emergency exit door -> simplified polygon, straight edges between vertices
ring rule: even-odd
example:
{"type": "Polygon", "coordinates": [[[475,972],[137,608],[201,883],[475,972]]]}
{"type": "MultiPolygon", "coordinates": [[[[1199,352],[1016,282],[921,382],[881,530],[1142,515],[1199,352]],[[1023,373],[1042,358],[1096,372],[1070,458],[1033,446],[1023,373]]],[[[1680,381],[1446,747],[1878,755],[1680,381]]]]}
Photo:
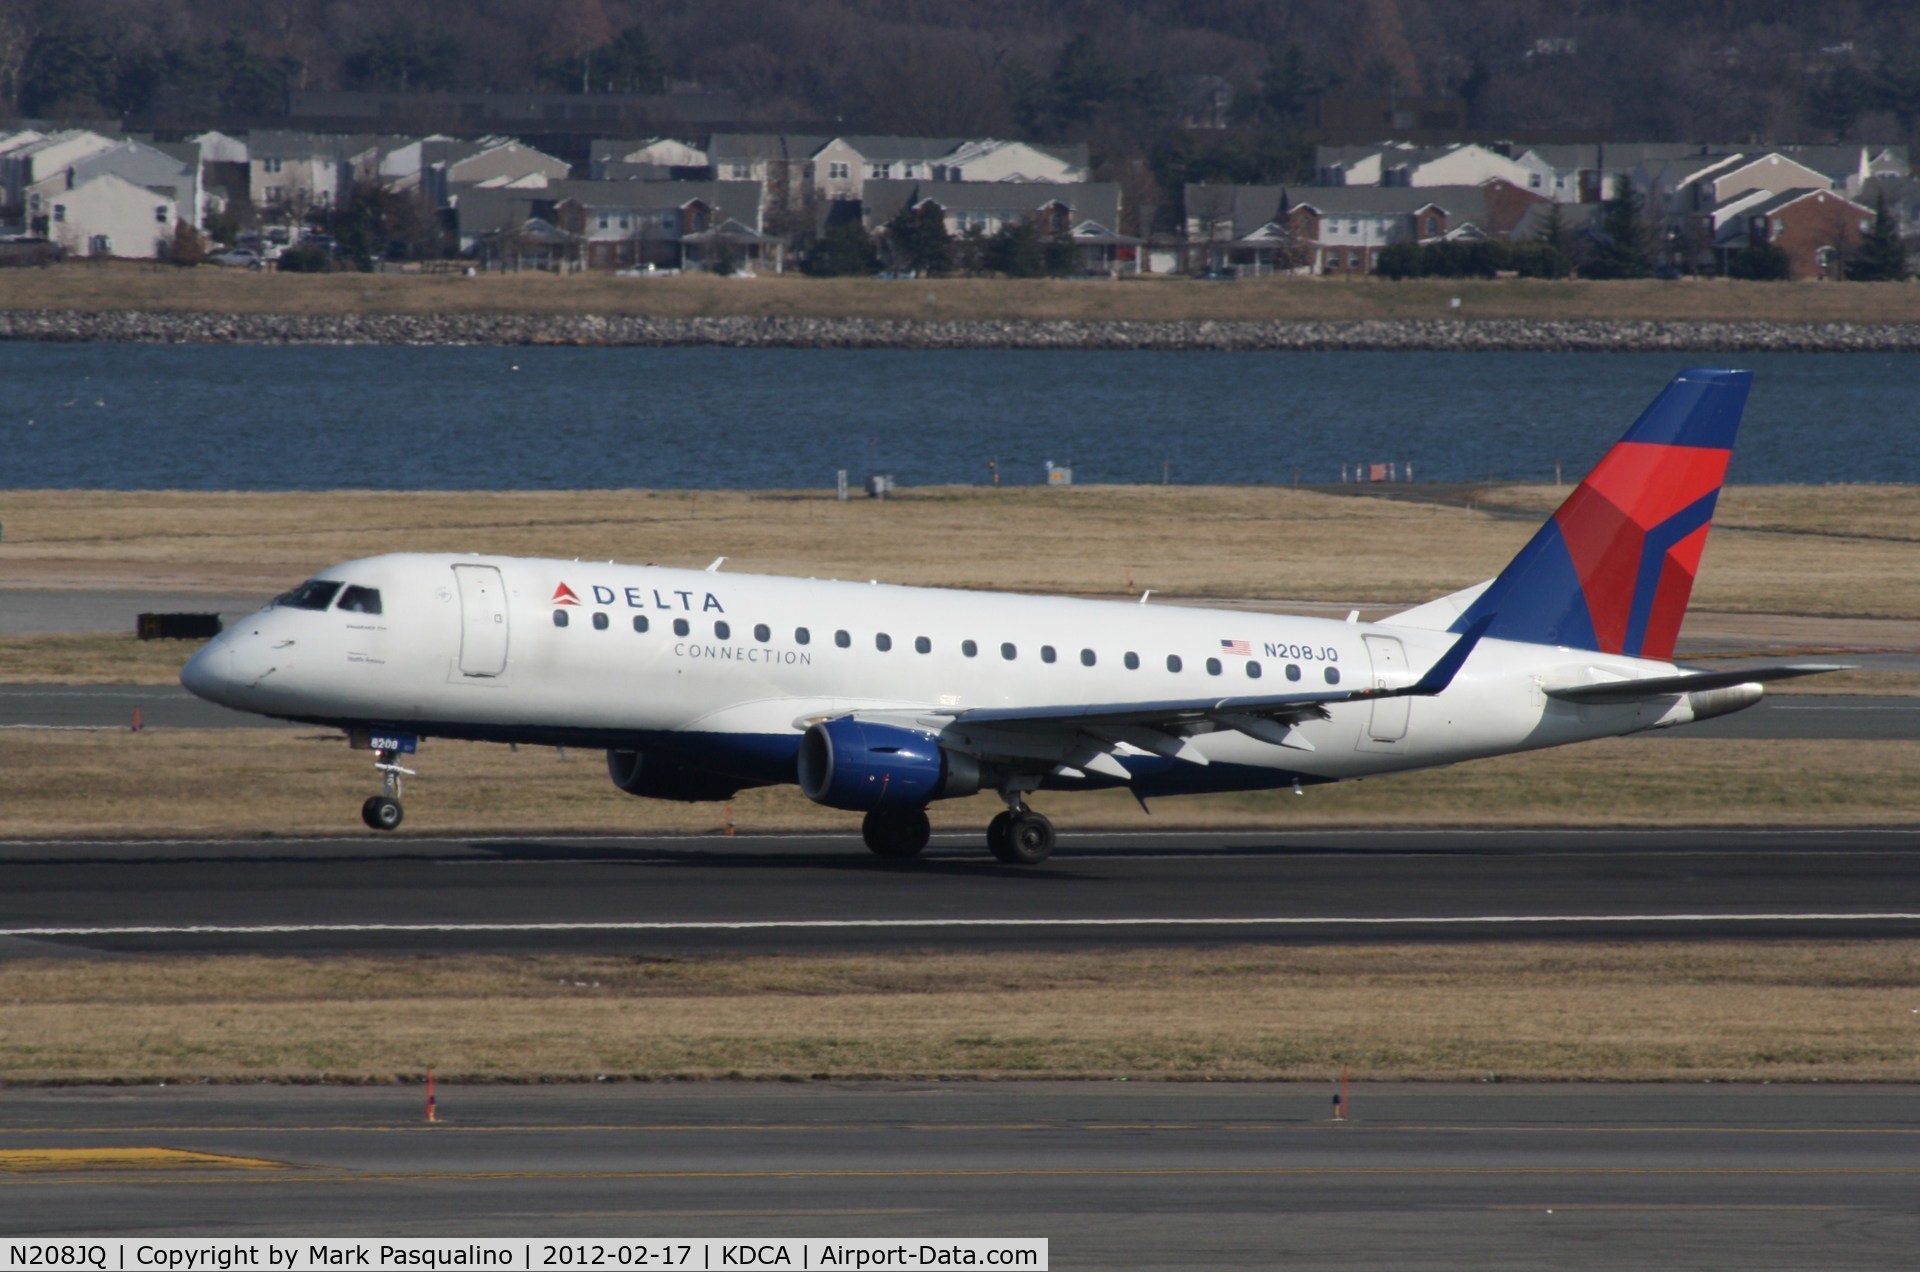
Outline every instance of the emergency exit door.
{"type": "MultiPolygon", "coordinates": [[[[1360,750],[1395,751],[1401,749],[1408,727],[1410,699],[1406,697],[1374,699],[1367,729],[1358,746],[1360,750]]],[[[1387,689],[1404,687],[1412,682],[1403,645],[1398,638],[1368,634],[1364,638],[1371,663],[1373,688],[1387,689]]]]}
{"type": "Polygon", "coordinates": [[[458,587],[462,618],[459,669],[463,675],[474,677],[498,677],[504,672],[508,653],[509,629],[505,590],[499,569],[491,565],[453,565],[458,587]]]}

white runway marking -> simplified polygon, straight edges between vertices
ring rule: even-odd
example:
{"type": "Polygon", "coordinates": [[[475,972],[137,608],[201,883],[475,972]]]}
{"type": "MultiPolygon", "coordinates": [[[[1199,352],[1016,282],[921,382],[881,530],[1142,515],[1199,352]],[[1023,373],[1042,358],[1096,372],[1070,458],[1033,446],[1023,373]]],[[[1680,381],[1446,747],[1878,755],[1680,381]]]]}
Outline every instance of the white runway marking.
{"type": "Polygon", "coordinates": [[[368,933],[452,933],[622,932],[921,929],[1179,927],[1302,927],[1328,925],[1368,926],[1593,924],[1626,923],[1722,924],[1752,922],[1920,922],[1920,912],[1834,913],[1770,913],[1697,914],[1257,917],[1025,918],[922,918],[830,920],[744,920],[511,923],[357,923],[226,925],[208,924],[17,928],[0,928],[0,938],[133,936],[138,935],[250,935],[368,933]]]}

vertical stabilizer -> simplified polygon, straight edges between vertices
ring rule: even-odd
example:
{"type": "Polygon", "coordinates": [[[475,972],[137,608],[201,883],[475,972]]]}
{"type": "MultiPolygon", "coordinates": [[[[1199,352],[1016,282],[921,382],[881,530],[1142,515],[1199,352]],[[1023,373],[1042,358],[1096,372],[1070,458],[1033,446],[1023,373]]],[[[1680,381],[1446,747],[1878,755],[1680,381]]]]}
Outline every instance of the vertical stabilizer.
{"type": "Polygon", "coordinates": [[[1751,383],[1750,371],[1688,370],[1675,378],[1507,567],[1449,628],[1460,633],[1492,614],[1489,637],[1670,661],[1751,383]]]}

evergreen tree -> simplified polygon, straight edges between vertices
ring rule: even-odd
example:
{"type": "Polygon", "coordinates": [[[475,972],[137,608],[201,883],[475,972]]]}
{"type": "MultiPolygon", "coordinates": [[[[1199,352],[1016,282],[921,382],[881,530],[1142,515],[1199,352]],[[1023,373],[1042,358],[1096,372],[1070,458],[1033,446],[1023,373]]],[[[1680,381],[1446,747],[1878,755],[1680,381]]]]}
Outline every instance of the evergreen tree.
{"type": "Polygon", "coordinates": [[[1772,243],[1758,242],[1741,249],[1731,255],[1728,261],[1727,274],[1732,278],[1753,281],[1784,281],[1790,278],[1790,260],[1785,250],[1772,243]]]}
{"type": "Polygon", "coordinates": [[[807,275],[818,277],[869,275],[875,272],[878,262],[872,239],[857,219],[848,219],[828,230],[808,254],[802,269],[807,275]]]}
{"type": "Polygon", "coordinates": [[[665,74],[665,67],[642,27],[636,24],[625,28],[608,44],[594,53],[592,65],[594,81],[605,85],[607,91],[616,93],[653,94],[662,91],[665,74]]]}
{"type": "Polygon", "coordinates": [[[1593,279],[1633,279],[1650,277],[1652,271],[1649,228],[1643,216],[1641,199],[1624,176],[1616,182],[1614,197],[1603,204],[1601,222],[1602,240],[1595,248],[1591,259],[1581,270],[1582,276],[1593,279]]]}
{"type": "Polygon", "coordinates": [[[1014,278],[1042,277],[1047,273],[1047,257],[1046,242],[1038,226],[1031,220],[1024,219],[1005,226],[989,239],[988,261],[991,268],[1014,278]]]}
{"type": "Polygon", "coordinates": [[[1845,276],[1851,281],[1903,281],[1908,275],[1905,244],[1900,236],[1897,221],[1889,212],[1884,191],[1877,196],[1875,218],[1862,243],[1845,264],[1845,276]]]}
{"type": "Polygon", "coordinates": [[[917,207],[907,205],[888,223],[886,234],[898,267],[926,274],[945,274],[951,266],[951,237],[946,227],[943,210],[930,200],[917,207]]]}

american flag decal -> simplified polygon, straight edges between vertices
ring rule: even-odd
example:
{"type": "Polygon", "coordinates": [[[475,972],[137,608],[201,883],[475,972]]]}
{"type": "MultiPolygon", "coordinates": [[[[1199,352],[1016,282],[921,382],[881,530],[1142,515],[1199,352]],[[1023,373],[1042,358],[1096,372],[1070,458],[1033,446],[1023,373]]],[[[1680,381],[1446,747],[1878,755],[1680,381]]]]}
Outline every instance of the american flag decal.
{"type": "Polygon", "coordinates": [[[1245,640],[1239,640],[1221,639],[1220,643],[1221,653],[1251,657],[1252,652],[1249,642],[1245,640]]]}

